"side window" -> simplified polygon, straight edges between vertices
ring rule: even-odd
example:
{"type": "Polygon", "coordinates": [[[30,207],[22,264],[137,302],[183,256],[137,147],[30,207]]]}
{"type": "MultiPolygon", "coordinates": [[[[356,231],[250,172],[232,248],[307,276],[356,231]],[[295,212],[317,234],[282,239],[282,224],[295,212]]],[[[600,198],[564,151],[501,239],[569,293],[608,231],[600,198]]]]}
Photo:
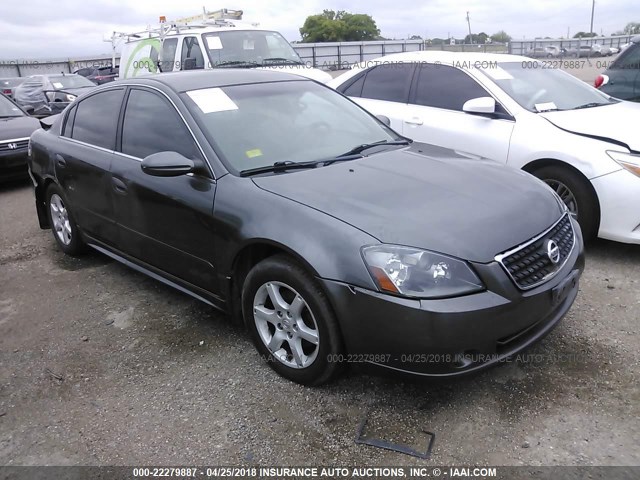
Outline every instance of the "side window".
{"type": "Polygon", "coordinates": [[[338,89],[346,96],[359,97],[362,95],[362,91],[366,74],[366,72],[361,74],[344,89],[338,89]]]}
{"type": "Polygon", "coordinates": [[[363,86],[361,97],[366,98],[384,100],[393,102],[408,103],[408,97],[414,65],[406,63],[395,63],[377,66],[373,68],[367,73],[363,86]]]}
{"type": "Polygon", "coordinates": [[[166,100],[159,95],[145,90],[133,89],[129,95],[125,112],[122,135],[122,153],[139,158],[144,158],[152,154],[165,151],[175,151],[190,159],[197,159],[201,157],[192,136],[174,107],[166,100]]]}
{"type": "Polygon", "coordinates": [[[73,125],[76,113],[77,107],[75,104],[69,111],[66,117],[65,122],[62,131],[62,136],[71,137],[72,133],[73,125]]]}
{"type": "Polygon", "coordinates": [[[621,69],[631,69],[635,70],[640,69],[640,44],[633,45],[628,47],[627,51],[623,53],[624,56],[620,58],[615,67],[621,69]]]}
{"type": "Polygon", "coordinates": [[[75,107],[75,117],[71,134],[71,138],[93,145],[105,148],[111,150],[115,149],[116,135],[119,114],[124,93],[124,89],[112,89],[98,93],[80,101],[75,107]]]}
{"type": "Polygon", "coordinates": [[[194,37],[186,37],[183,39],[181,57],[181,69],[185,70],[185,66],[188,58],[191,61],[194,66],[191,68],[200,69],[204,69],[204,58],[197,37],[193,36],[194,37]]]}
{"type": "Polygon", "coordinates": [[[413,104],[452,110],[461,111],[465,102],[473,98],[490,96],[487,91],[468,75],[464,72],[451,66],[428,64],[423,64],[420,69],[413,104]]]}
{"type": "Polygon", "coordinates": [[[160,68],[162,72],[169,72],[174,70],[175,62],[175,56],[178,44],[178,38],[168,38],[163,41],[160,57],[160,68]]]}

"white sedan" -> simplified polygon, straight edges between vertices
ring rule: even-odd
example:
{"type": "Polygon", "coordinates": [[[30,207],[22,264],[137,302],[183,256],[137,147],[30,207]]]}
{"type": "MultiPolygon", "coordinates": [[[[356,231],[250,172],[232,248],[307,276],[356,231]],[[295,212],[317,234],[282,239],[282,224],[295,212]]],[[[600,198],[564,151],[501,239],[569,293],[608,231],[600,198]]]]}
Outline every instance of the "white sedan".
{"type": "Polygon", "coordinates": [[[388,116],[395,130],[417,141],[454,149],[522,169],[542,179],[555,190],[578,220],[586,237],[599,237],[629,243],[640,243],[640,136],[637,131],[640,120],[640,104],[616,100],[551,65],[524,57],[507,55],[446,52],[412,52],[387,56],[358,65],[328,83],[374,114],[388,116]]]}

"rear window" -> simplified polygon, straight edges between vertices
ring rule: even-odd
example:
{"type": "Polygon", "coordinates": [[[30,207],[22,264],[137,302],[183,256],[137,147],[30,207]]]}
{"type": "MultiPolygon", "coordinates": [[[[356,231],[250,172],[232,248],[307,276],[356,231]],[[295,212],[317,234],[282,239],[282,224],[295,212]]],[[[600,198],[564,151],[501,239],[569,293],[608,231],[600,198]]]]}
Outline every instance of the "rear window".
{"type": "Polygon", "coordinates": [[[640,44],[633,44],[626,49],[614,63],[611,68],[614,69],[631,69],[633,70],[640,69],[640,44]]]}

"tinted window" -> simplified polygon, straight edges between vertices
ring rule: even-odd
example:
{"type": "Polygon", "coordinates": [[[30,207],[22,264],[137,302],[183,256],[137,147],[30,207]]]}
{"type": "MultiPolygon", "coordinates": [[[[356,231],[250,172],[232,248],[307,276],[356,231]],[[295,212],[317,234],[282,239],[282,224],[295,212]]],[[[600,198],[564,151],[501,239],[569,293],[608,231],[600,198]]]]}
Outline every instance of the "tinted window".
{"type": "Polygon", "coordinates": [[[116,132],[119,114],[124,93],[124,89],[119,89],[115,90],[110,90],[99,93],[82,100],[77,105],[75,118],[71,135],[72,138],[89,144],[98,146],[112,150],[115,148],[116,132]]]}
{"type": "Polygon", "coordinates": [[[122,136],[122,152],[138,158],[144,158],[152,154],[165,151],[175,151],[188,158],[194,159],[201,158],[191,134],[175,109],[168,101],[157,94],[142,90],[135,89],[130,92],[125,113],[122,136]]]}
{"type": "Polygon", "coordinates": [[[627,48],[627,49],[616,63],[614,68],[625,69],[640,69],[640,44],[635,44],[627,48]]]}
{"type": "Polygon", "coordinates": [[[195,69],[204,69],[204,59],[197,37],[185,37],[183,40],[181,56],[181,66],[183,70],[185,67],[185,63],[188,58],[195,60],[195,69]]]}
{"type": "Polygon", "coordinates": [[[393,64],[388,64],[375,67],[368,72],[365,78],[361,96],[364,98],[376,99],[404,103],[408,103],[408,96],[414,65],[397,63],[393,64]]]}
{"type": "Polygon", "coordinates": [[[170,39],[165,39],[162,45],[161,57],[160,66],[162,72],[168,72],[173,71],[175,63],[175,55],[177,48],[178,42],[178,38],[168,38],[170,39]]]}
{"type": "Polygon", "coordinates": [[[362,91],[366,74],[361,74],[358,78],[345,88],[343,89],[339,89],[340,92],[347,96],[359,97],[362,95],[362,91]]]}
{"type": "Polygon", "coordinates": [[[76,110],[77,105],[72,108],[69,111],[66,117],[64,126],[62,132],[62,136],[69,137],[71,137],[76,110]]]}
{"type": "Polygon", "coordinates": [[[442,65],[425,64],[421,66],[416,87],[414,104],[461,111],[465,102],[474,98],[490,96],[477,82],[464,72],[456,68],[442,65]]]}

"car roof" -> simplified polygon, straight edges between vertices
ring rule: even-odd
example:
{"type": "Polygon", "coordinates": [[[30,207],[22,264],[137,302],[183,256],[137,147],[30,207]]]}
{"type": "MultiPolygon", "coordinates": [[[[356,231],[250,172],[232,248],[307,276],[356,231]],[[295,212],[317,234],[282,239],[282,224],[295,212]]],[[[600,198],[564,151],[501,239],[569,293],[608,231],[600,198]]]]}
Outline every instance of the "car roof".
{"type": "Polygon", "coordinates": [[[527,57],[517,55],[475,52],[460,52],[438,51],[417,51],[415,52],[407,52],[388,55],[374,59],[373,62],[386,61],[425,62],[439,62],[449,64],[464,62],[497,62],[499,63],[525,61],[532,61],[527,57]]]}
{"type": "Polygon", "coordinates": [[[257,69],[222,69],[218,70],[211,70],[189,71],[171,72],[119,80],[109,85],[114,85],[123,83],[130,84],[156,86],[162,84],[177,92],[181,92],[208,88],[212,88],[235,85],[292,81],[310,81],[309,79],[296,75],[278,71],[257,69]]]}
{"type": "Polygon", "coordinates": [[[632,43],[640,43],[640,35],[633,37],[631,40],[632,43]]]}

